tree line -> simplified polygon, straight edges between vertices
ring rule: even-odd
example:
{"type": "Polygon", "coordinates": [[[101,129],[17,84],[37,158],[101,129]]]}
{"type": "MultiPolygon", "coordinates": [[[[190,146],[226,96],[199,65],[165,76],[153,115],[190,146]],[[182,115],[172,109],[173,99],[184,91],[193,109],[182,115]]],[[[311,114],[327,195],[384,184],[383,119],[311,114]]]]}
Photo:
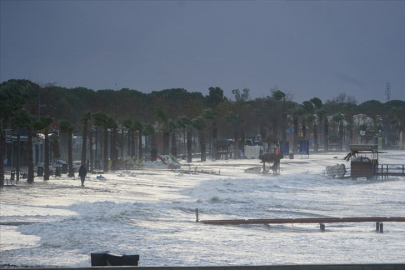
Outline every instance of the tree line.
{"type": "MultiPolygon", "coordinates": [[[[294,102],[292,94],[287,91],[282,91],[276,86],[270,89],[267,96],[251,99],[249,89],[231,91],[234,97],[226,97],[221,87],[210,87],[208,96],[198,92],[190,92],[182,88],[168,89],[146,93],[126,88],[114,91],[110,89],[94,91],[85,87],[66,88],[50,84],[40,85],[27,80],[10,80],[0,84],[0,159],[3,160],[6,154],[6,134],[20,134],[28,136],[26,149],[28,170],[28,182],[34,182],[32,142],[38,132],[44,134],[45,147],[44,180],[49,179],[49,153],[53,151],[55,158],[58,154],[59,148],[55,130],[59,130],[59,135],[65,134],[68,151],[69,177],[74,175],[72,160],[72,134],[83,135],[83,143],[81,149],[81,163],[85,165],[89,155],[88,137],[96,127],[103,135],[103,168],[105,172],[109,169],[108,159],[112,160],[113,169],[118,159],[118,148],[123,149],[124,142],[118,131],[126,135],[129,155],[141,159],[146,156],[153,157],[159,153],[179,156],[178,146],[182,145],[183,154],[187,155],[187,161],[191,162],[193,141],[198,141],[202,161],[206,160],[207,145],[215,151],[215,143],[218,138],[234,140],[234,157],[237,158],[238,149],[242,149],[246,138],[259,136],[262,140],[275,139],[287,140],[287,129],[293,130],[293,152],[298,150],[297,144],[300,139],[314,138],[314,152],[321,148],[328,152],[328,140],[324,140],[321,146],[318,139],[320,133],[326,138],[331,134],[343,137],[343,131],[351,140],[354,131],[363,130],[381,130],[395,134],[402,132],[405,121],[405,101],[395,100],[384,103],[372,100],[358,104],[354,97],[341,93],[329,100],[323,101],[316,96],[301,103],[294,102]],[[373,120],[373,124],[355,122],[355,115],[369,116],[373,120]],[[142,137],[147,138],[148,145],[142,145],[142,137]]],[[[0,163],[0,186],[4,185],[4,163],[0,163]]]]}

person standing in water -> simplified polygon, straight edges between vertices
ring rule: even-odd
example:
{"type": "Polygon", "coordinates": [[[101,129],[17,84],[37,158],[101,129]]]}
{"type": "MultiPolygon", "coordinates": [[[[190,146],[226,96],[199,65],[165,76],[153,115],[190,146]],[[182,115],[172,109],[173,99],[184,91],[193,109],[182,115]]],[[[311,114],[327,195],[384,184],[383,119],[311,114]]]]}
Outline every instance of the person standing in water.
{"type": "Polygon", "coordinates": [[[79,175],[81,179],[81,183],[83,187],[84,186],[85,176],[86,178],[87,171],[86,167],[83,165],[82,164],[79,170],[79,175]]]}

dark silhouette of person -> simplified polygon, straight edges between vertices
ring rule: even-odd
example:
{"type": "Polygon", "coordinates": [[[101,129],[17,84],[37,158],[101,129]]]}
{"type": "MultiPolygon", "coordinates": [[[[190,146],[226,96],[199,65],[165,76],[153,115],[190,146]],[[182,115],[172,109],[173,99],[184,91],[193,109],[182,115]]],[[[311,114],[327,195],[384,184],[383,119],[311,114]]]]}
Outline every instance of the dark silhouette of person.
{"type": "Polygon", "coordinates": [[[82,164],[79,170],[79,175],[81,179],[81,183],[83,187],[84,186],[85,176],[86,178],[87,171],[86,167],[83,165],[82,164]]]}

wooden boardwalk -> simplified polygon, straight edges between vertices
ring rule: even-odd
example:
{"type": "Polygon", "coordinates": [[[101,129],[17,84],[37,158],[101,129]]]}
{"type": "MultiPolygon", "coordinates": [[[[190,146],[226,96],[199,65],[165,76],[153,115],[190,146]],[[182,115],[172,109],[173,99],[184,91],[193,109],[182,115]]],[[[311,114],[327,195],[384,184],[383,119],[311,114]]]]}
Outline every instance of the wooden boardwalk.
{"type": "Polygon", "coordinates": [[[198,209],[196,209],[196,221],[203,224],[220,225],[233,225],[256,224],[284,224],[303,223],[307,223],[320,224],[321,231],[325,231],[325,223],[348,223],[371,222],[376,222],[376,231],[383,232],[383,222],[405,222],[405,217],[345,217],[337,218],[333,217],[325,218],[297,218],[275,219],[247,219],[225,220],[198,220],[198,209]]]}
{"type": "Polygon", "coordinates": [[[336,223],[359,222],[405,222],[405,217],[348,217],[344,218],[299,218],[277,219],[247,219],[225,220],[199,220],[198,222],[205,224],[220,225],[231,225],[254,224],[282,224],[289,223],[287,224],[298,223],[317,223],[321,224],[328,223],[336,223]]]}

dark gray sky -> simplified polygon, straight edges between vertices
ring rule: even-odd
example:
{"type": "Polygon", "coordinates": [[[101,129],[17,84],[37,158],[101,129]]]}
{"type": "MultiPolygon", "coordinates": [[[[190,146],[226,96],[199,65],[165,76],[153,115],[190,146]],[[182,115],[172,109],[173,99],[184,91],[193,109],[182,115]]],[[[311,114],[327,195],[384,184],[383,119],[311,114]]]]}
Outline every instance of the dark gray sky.
{"type": "Polygon", "coordinates": [[[191,92],[197,91],[207,95],[209,86],[221,87],[227,96],[233,98],[231,90],[249,88],[252,98],[269,95],[271,88],[275,86],[294,94],[294,101],[301,102],[317,96],[324,101],[342,93],[355,96],[359,102],[375,99],[385,102],[385,85],[388,81],[391,86],[391,99],[405,99],[405,1],[169,1],[1,1],[1,21],[0,82],[12,79],[27,79],[39,83],[55,82],[60,86],[68,88],[82,86],[95,90],[129,88],[148,93],[170,88],[184,88],[191,92]]]}

